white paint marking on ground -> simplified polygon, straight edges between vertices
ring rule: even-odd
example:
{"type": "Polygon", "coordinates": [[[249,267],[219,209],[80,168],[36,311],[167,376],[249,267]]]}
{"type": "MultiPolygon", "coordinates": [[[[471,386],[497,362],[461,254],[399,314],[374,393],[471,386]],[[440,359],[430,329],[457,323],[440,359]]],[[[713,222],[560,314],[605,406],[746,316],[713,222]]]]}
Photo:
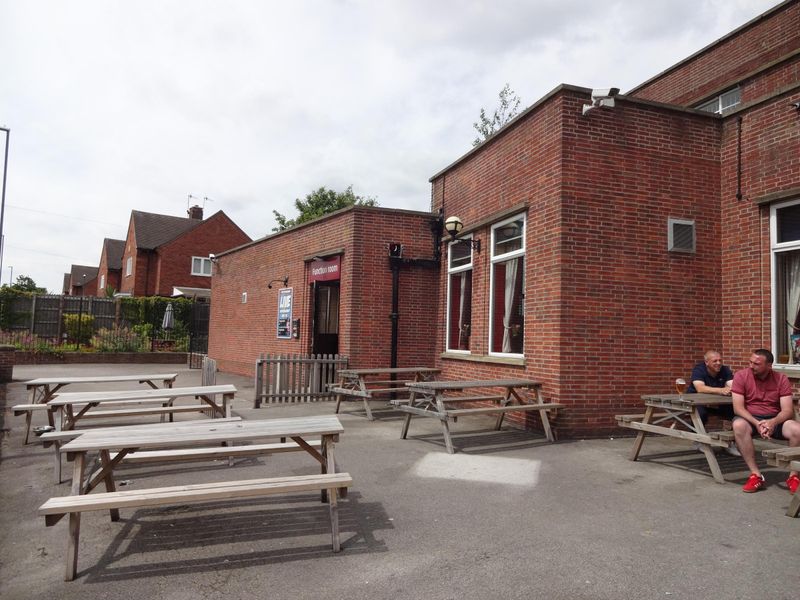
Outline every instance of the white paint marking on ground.
{"type": "Polygon", "coordinates": [[[436,452],[427,455],[412,467],[412,473],[420,477],[506,484],[520,486],[535,487],[538,481],[541,462],[537,460],[532,460],[471,455],[460,453],[452,455],[436,452]]]}

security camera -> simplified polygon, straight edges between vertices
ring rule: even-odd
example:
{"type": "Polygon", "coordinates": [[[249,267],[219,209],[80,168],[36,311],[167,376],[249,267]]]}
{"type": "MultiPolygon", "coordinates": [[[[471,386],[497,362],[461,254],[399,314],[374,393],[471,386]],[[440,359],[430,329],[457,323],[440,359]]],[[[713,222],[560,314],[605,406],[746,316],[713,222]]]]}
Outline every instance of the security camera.
{"type": "Polygon", "coordinates": [[[593,100],[608,98],[612,98],[617,95],[618,95],[620,91],[619,88],[608,88],[606,89],[596,89],[592,90],[591,96],[593,100]]]}
{"type": "Polygon", "coordinates": [[[208,256],[209,260],[214,261],[216,259],[216,255],[214,253],[210,253],[208,256]]]}

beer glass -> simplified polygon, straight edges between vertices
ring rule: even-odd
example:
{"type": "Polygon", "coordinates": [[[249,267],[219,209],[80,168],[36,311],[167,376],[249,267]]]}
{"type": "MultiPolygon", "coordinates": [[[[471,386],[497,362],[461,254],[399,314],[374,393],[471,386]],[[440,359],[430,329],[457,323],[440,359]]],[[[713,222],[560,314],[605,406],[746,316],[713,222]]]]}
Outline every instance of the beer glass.
{"type": "Polygon", "coordinates": [[[685,380],[681,378],[677,378],[675,381],[675,388],[679,396],[679,400],[683,400],[683,395],[686,391],[687,387],[687,384],[685,380]]]}

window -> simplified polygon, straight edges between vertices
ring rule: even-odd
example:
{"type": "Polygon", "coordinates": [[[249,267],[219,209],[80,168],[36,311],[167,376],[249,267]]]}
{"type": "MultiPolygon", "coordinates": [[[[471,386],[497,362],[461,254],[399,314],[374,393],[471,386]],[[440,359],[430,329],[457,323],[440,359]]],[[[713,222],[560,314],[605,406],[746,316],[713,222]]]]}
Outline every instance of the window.
{"type": "Polygon", "coordinates": [[[525,254],[525,232],[526,220],[525,215],[518,215],[492,226],[491,237],[490,328],[490,354],[523,355],[524,324],[525,254]]]}
{"type": "MultiPolygon", "coordinates": [[[[455,351],[468,352],[470,348],[471,322],[472,270],[472,248],[470,243],[450,243],[448,250],[448,278],[447,301],[447,342],[446,347],[447,351],[455,351]]],[[[470,239],[469,235],[462,239],[470,239]]]]}
{"type": "Polygon", "coordinates": [[[720,114],[727,110],[736,106],[741,103],[741,93],[740,88],[737,87],[727,91],[712,99],[707,101],[696,107],[699,110],[713,113],[720,114]]]}
{"type": "Polygon", "coordinates": [[[133,257],[129,256],[126,261],[126,276],[130,276],[132,273],[132,258],[133,257]]]}
{"type": "Polygon", "coordinates": [[[210,259],[205,257],[192,257],[192,265],[191,274],[199,276],[211,276],[211,264],[212,264],[210,259]]]}
{"type": "Polygon", "coordinates": [[[102,274],[100,278],[100,284],[99,288],[101,292],[104,291],[105,291],[105,274],[102,274]]]}
{"type": "Polygon", "coordinates": [[[778,364],[800,364],[800,200],[796,200],[771,206],[770,223],[772,279],[771,286],[772,291],[773,349],[778,364]]]}

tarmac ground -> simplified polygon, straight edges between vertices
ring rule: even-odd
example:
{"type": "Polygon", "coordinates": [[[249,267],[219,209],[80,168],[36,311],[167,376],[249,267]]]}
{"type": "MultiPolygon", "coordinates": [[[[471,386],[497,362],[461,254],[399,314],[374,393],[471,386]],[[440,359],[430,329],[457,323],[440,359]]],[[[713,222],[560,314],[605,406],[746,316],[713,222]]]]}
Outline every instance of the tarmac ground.
{"type": "MultiPolygon", "coordinates": [[[[337,464],[352,475],[355,485],[340,503],[341,553],[331,552],[328,512],[315,492],[239,502],[123,510],[117,523],[102,511],[83,513],[76,580],[63,582],[68,520],[48,528],[35,511],[48,497],[69,494],[69,483],[53,483],[52,450],[34,442],[24,447],[24,417],[13,417],[10,406],[27,401],[23,380],[41,376],[179,371],[176,386],[199,385],[200,372],[176,365],[90,365],[15,366],[14,382],[0,387],[2,442],[0,454],[0,598],[80,600],[150,598],[162,600],[315,599],[642,599],[797,599],[800,521],[785,516],[790,497],[784,482],[787,473],[764,465],[768,489],[751,495],[740,492],[748,471],[741,459],[719,454],[720,465],[729,482],[721,485],[712,480],[704,457],[680,440],[648,437],[638,462],[627,460],[633,438],[567,440],[549,444],[540,433],[506,428],[496,433],[491,416],[462,417],[452,428],[459,453],[447,455],[436,419],[414,418],[407,441],[400,439],[401,414],[374,402],[376,422],[367,421],[359,404],[345,403],[340,419],[346,430],[336,447],[337,464]]],[[[196,463],[122,466],[114,473],[120,489],[137,489],[228,478],[264,477],[318,472],[318,465],[303,452],[271,456],[196,463]]],[[[332,402],[253,407],[253,380],[219,372],[217,382],[237,385],[234,413],[248,420],[334,412],[332,402]]],[[[35,415],[34,424],[44,423],[44,415],[35,415]]]]}

